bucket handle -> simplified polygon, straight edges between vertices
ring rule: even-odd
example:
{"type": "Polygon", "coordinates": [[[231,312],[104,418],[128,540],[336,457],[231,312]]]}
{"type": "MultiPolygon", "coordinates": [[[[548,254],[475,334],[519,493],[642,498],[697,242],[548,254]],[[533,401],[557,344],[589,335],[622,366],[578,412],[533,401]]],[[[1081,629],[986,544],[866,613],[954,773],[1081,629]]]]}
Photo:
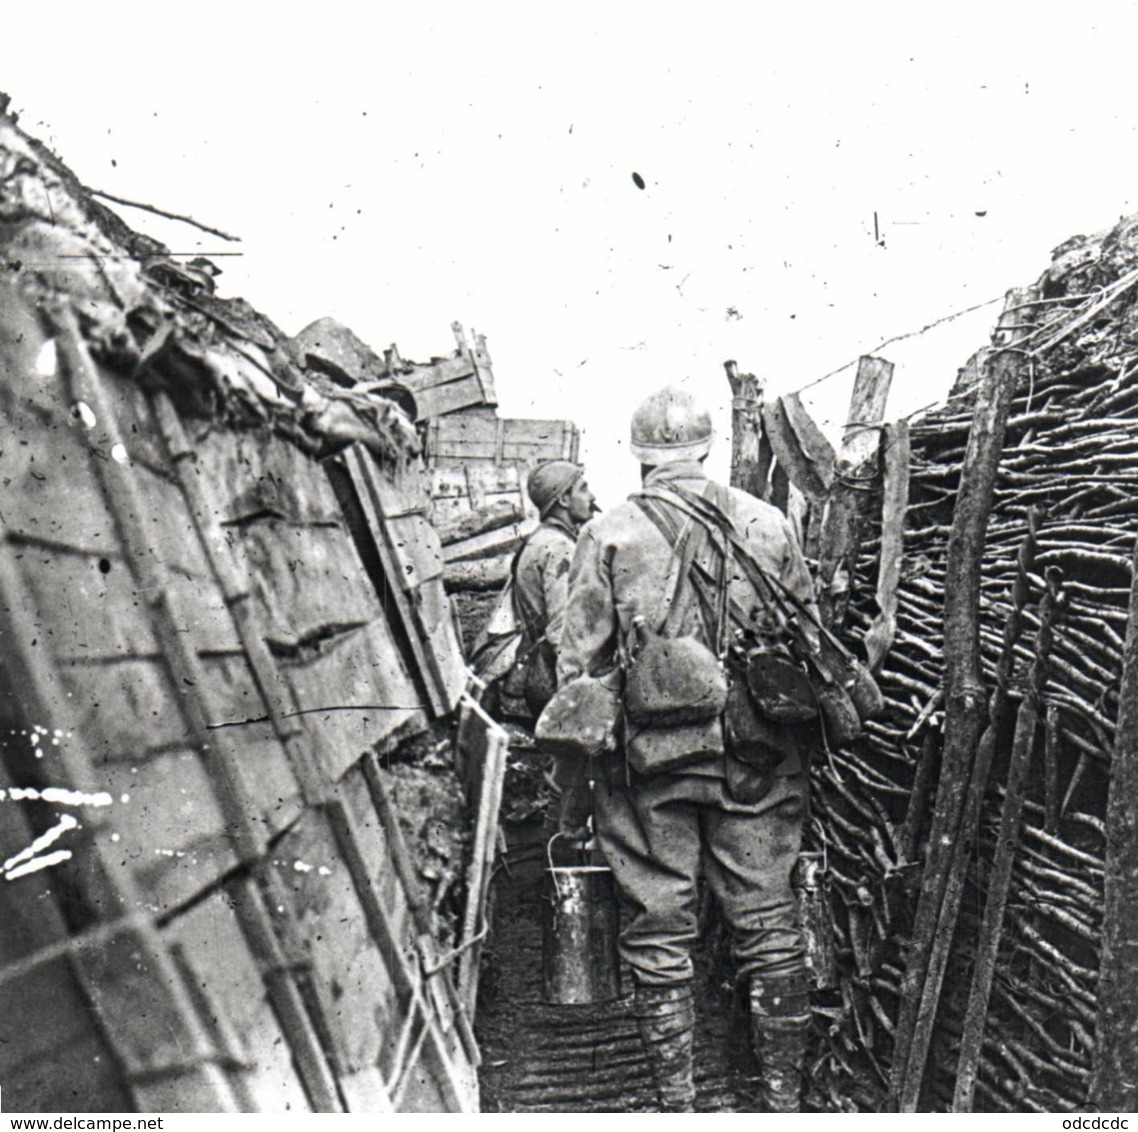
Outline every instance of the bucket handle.
{"type": "Polygon", "coordinates": [[[550,874],[556,895],[557,902],[562,899],[562,895],[558,886],[557,874],[557,870],[554,864],[552,850],[553,843],[559,838],[566,836],[559,831],[554,833],[547,843],[547,856],[550,874]]]}

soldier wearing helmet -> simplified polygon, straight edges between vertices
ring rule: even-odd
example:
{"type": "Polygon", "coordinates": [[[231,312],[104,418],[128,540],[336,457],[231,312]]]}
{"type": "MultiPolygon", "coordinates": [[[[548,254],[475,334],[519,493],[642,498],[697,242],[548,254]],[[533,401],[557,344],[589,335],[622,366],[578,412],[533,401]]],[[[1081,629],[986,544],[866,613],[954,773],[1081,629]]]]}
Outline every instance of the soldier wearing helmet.
{"type": "MultiPolygon", "coordinates": [[[[644,626],[664,637],[688,637],[703,645],[713,664],[724,655],[716,638],[715,611],[758,602],[742,570],[716,565],[713,540],[705,536],[683,560],[678,549],[697,536],[692,515],[673,509],[674,527],[669,529],[642,501],[679,494],[713,501],[763,568],[810,607],[814,603],[810,575],[787,521],[777,509],[745,493],[709,482],[702,465],[713,441],[710,416],[683,391],[670,387],[645,400],[632,417],[630,449],[642,465],[642,492],[587,525],[580,534],[569,578],[569,595],[560,637],[559,682],[626,669],[624,749],[603,756],[595,800],[596,836],[631,912],[621,937],[621,953],[634,972],[636,1017],[663,1111],[692,1111],[693,970],[690,951],[697,938],[697,877],[702,871],[731,929],[739,975],[748,980],[755,1048],[761,1070],[759,1104],[767,1111],[797,1111],[809,1018],[805,958],[790,875],[799,853],[806,800],[806,761],[814,734],[809,726],[772,731],[762,759],[743,761],[733,739],[725,738],[724,715],[652,726],[634,724],[629,714],[629,657],[644,626]],[[702,592],[676,581],[679,561],[696,563],[711,580],[702,592]]],[[[688,640],[664,655],[678,658],[702,655],[688,640]]]]}
{"type": "MultiPolygon", "coordinates": [[[[516,662],[501,687],[500,706],[506,714],[531,720],[537,717],[556,687],[556,657],[560,639],[572,557],[579,530],[597,509],[582,466],[566,460],[551,460],[538,465],[528,476],[527,492],[542,521],[520,550],[514,562],[512,595],[514,618],[521,631],[516,662]]],[[[557,758],[548,777],[560,815],[550,814],[550,832],[579,833],[587,816],[587,788],[579,767],[572,762],[557,758]]]]}

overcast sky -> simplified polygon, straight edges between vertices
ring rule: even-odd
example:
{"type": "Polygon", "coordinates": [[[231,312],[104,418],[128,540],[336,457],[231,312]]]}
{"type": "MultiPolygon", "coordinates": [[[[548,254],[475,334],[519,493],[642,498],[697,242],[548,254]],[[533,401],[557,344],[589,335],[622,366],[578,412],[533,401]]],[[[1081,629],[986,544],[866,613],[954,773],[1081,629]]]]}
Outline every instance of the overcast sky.
{"type": "MultiPolygon", "coordinates": [[[[324,314],[340,319],[380,351],[394,341],[408,359],[451,352],[454,318],[487,334],[503,415],[573,417],[582,427],[593,481],[610,504],[631,485],[637,469],[624,451],[629,410],[658,385],[683,382],[714,404],[722,468],[729,417],[724,358],[765,377],[776,392],[800,387],[891,338],[1036,279],[1060,241],[1109,226],[1136,206],[1135,6],[1131,5],[920,4],[556,5],[341,5],[304,5],[185,4],[22,5],[5,10],[0,77],[27,129],[50,144],[88,185],[192,215],[243,238],[239,246],[126,208],[123,217],[180,252],[241,252],[218,260],[222,293],[243,295],[291,334],[324,314]]],[[[897,364],[891,412],[904,414],[942,394],[970,353],[986,341],[998,304],[882,352],[897,364]]],[[[824,422],[843,418],[850,372],[817,387],[814,410],[824,422]]]]}

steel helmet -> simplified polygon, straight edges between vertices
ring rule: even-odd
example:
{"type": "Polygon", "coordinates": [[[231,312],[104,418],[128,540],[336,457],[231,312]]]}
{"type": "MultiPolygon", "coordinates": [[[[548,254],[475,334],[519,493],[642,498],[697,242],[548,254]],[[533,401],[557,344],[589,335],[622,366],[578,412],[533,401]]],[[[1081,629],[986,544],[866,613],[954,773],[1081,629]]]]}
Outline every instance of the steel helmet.
{"type": "Polygon", "coordinates": [[[668,387],[648,397],[632,415],[630,451],[642,464],[654,466],[678,461],[699,459],[707,455],[711,445],[712,429],[710,416],[706,409],[699,406],[691,395],[675,387],[668,387]]]}
{"type": "Polygon", "coordinates": [[[550,460],[539,465],[530,473],[527,482],[527,493],[543,519],[584,474],[584,467],[568,460],[550,460]]]}

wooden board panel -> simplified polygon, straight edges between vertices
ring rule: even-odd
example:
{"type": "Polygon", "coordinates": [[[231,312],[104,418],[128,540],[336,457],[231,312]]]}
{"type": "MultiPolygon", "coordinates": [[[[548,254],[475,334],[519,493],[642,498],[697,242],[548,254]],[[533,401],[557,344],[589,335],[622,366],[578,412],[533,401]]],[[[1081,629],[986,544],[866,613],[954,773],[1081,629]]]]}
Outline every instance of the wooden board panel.
{"type": "Polygon", "coordinates": [[[76,987],[65,960],[60,960],[32,974],[28,981],[4,989],[5,1009],[0,1014],[0,1072],[3,1076],[3,1100],[7,1111],[41,1113],[72,1112],[130,1112],[134,1107],[114,1057],[99,1031],[88,1003],[76,987]]]}
{"type": "MultiPolygon", "coordinates": [[[[59,547],[72,547],[114,562],[123,556],[118,531],[104,502],[93,462],[111,457],[92,447],[77,425],[50,426],[17,410],[15,419],[5,423],[15,430],[15,439],[0,446],[0,514],[8,534],[23,541],[59,547]]],[[[146,539],[145,550],[160,562],[187,575],[208,576],[208,570],[180,492],[175,484],[137,464],[130,467],[147,509],[139,520],[146,539]]]]}
{"type": "Polygon", "coordinates": [[[381,822],[375,810],[361,767],[357,763],[336,787],[336,795],[343,800],[353,818],[361,840],[361,850],[370,867],[370,876],[378,898],[388,915],[388,921],[392,934],[399,938],[411,938],[415,932],[404,889],[391,860],[391,850],[381,822]]]}
{"type": "Polygon", "coordinates": [[[519,470],[515,464],[497,464],[489,463],[467,465],[460,463],[431,467],[429,471],[432,499],[465,497],[477,499],[479,495],[522,494],[522,488],[519,470]]]}
{"type": "MultiPolygon", "coordinates": [[[[91,555],[29,544],[16,553],[35,603],[27,614],[39,627],[43,642],[61,660],[108,660],[156,656],[161,651],[150,621],[147,595],[140,592],[125,563],[118,556],[91,555]]],[[[241,647],[224,599],[209,579],[171,573],[170,586],[182,597],[181,606],[188,617],[178,630],[185,633],[191,647],[200,652],[236,652],[241,647]]]]}
{"type": "Polygon", "coordinates": [[[212,1008],[220,1036],[229,1051],[240,1059],[241,1066],[230,1071],[250,1108],[264,1112],[309,1111],[308,1102],[259,970],[230,905],[219,892],[185,914],[171,925],[170,935],[177,940],[194,986],[194,996],[212,1008]]]}
{"type": "Polygon", "coordinates": [[[443,551],[445,562],[450,562],[475,558],[496,557],[513,554],[518,548],[528,532],[529,525],[513,524],[507,527],[498,528],[446,546],[443,551]]]}
{"type": "Polygon", "coordinates": [[[279,844],[274,856],[280,859],[281,880],[292,900],[291,912],[301,938],[304,957],[311,964],[319,982],[328,991],[324,1020],[331,1038],[338,1073],[355,1073],[378,1064],[385,1033],[374,1007],[394,994],[386,964],[368,933],[366,918],[348,871],[342,860],[334,837],[321,813],[310,812],[279,844]],[[335,931],[335,946],[328,946],[328,932],[335,931]]]}
{"type": "Polygon", "coordinates": [[[82,820],[103,838],[113,838],[113,857],[129,868],[139,889],[146,896],[155,914],[163,914],[208,887],[238,862],[206,767],[197,753],[187,750],[162,754],[137,765],[110,762],[99,768],[104,778],[104,787],[115,801],[112,806],[87,812],[82,820]]]}
{"type": "Polygon", "coordinates": [[[452,413],[473,405],[485,405],[485,394],[477,375],[469,372],[451,381],[436,384],[424,383],[417,389],[413,384],[417,375],[400,375],[399,380],[411,389],[416,403],[416,421],[422,421],[437,418],[444,414],[452,413]]]}
{"type": "Polygon", "coordinates": [[[450,358],[434,358],[429,365],[415,364],[397,367],[395,375],[398,381],[412,391],[416,402],[416,420],[422,421],[471,406],[492,406],[497,404],[490,358],[483,335],[475,334],[473,344],[468,340],[460,324],[452,325],[459,348],[450,358]]]}
{"type": "Polygon", "coordinates": [[[105,934],[96,944],[76,948],[73,961],[88,997],[92,999],[101,1022],[132,1085],[137,1104],[165,1111],[218,1111],[233,1106],[232,1094],[217,1066],[222,1052],[203,1028],[194,1011],[181,977],[169,959],[155,932],[145,925],[123,925],[119,931],[105,934]]]}
{"type": "Polygon", "coordinates": [[[233,560],[246,574],[263,633],[275,654],[289,654],[317,641],[325,633],[362,624],[381,616],[380,606],[347,531],[338,527],[298,525],[269,519],[232,530],[230,537],[233,560]]]}
{"type": "Polygon", "coordinates": [[[384,620],[380,617],[369,624],[333,639],[324,652],[314,660],[282,662],[281,669],[296,697],[298,710],[304,713],[303,720],[313,739],[321,768],[328,781],[337,781],[365,752],[420,713],[419,699],[384,620]]]}
{"type": "MultiPolygon", "coordinates": [[[[82,989],[72,974],[66,955],[41,963],[3,984],[4,1009],[0,1013],[0,1048],[4,1062],[10,1071],[23,1070],[37,1061],[50,1058],[55,1050],[77,1040],[98,1036],[97,1019],[93,1018],[82,989]]],[[[16,1081],[9,1075],[4,1082],[4,1101],[11,1104],[6,1086],[16,1081]]]]}
{"type": "MultiPolygon", "coordinates": [[[[189,738],[179,705],[181,695],[197,694],[197,690],[174,690],[162,662],[157,659],[130,659],[115,663],[90,663],[76,659],[58,666],[64,722],[56,725],[73,732],[82,732],[91,744],[99,763],[107,760],[142,761],[150,751],[182,747],[189,738]]],[[[225,723],[261,718],[266,712],[242,656],[210,658],[204,662],[210,682],[204,692],[210,699],[212,722],[225,723]]]]}
{"type": "Polygon", "coordinates": [[[533,464],[550,459],[576,460],[579,444],[579,431],[571,421],[487,417],[482,414],[456,413],[432,420],[427,430],[426,453],[429,464],[443,466],[466,460],[485,460],[495,463],[518,462],[533,464]]]}
{"type": "Polygon", "coordinates": [[[459,465],[431,469],[431,521],[437,524],[455,523],[462,516],[473,512],[512,506],[524,515],[533,510],[521,485],[520,472],[515,464],[481,464],[459,465]]]}
{"type": "MultiPolygon", "coordinates": [[[[58,346],[28,309],[22,298],[6,281],[0,305],[5,315],[5,338],[0,344],[0,363],[10,397],[40,417],[50,430],[79,423],[73,412],[73,402],[63,378],[63,367],[58,346]]],[[[134,381],[100,365],[107,401],[125,438],[128,458],[159,470],[167,468],[166,456],[160,438],[150,425],[146,396],[134,381]]],[[[111,454],[104,424],[96,419],[92,427],[78,429],[103,458],[110,458],[111,454]]]]}
{"type": "Polygon", "coordinates": [[[423,515],[429,504],[421,480],[399,481],[389,476],[358,447],[346,456],[346,464],[387,585],[392,590],[389,611],[399,618],[403,637],[411,649],[406,663],[413,665],[433,714],[440,716],[452,712],[465,686],[467,676],[461,646],[443,586],[442,573],[443,556],[438,534],[423,515]]]}
{"type": "Polygon", "coordinates": [[[282,438],[263,430],[239,432],[222,432],[188,420],[186,426],[197,455],[194,467],[216,511],[216,519],[224,524],[240,524],[261,516],[274,517],[302,525],[335,524],[339,523],[339,510],[334,496],[319,464],[282,438]]]}
{"type": "MultiPolygon", "coordinates": [[[[0,958],[0,970],[15,961],[66,937],[67,929],[57,904],[49,895],[37,900],[34,913],[30,913],[25,895],[12,882],[0,884],[0,958]]],[[[6,861],[30,846],[36,836],[28,819],[30,815],[26,806],[7,803],[0,805],[0,860],[6,861]]],[[[25,784],[14,780],[8,775],[8,764],[13,761],[13,747],[29,751],[28,737],[19,735],[13,719],[4,719],[0,745],[0,788],[25,784]]],[[[4,1063],[6,1054],[15,1052],[0,1042],[0,1066],[4,1063]]],[[[0,987],[0,1002],[4,1002],[4,991],[0,987]]],[[[0,1026],[5,1012],[0,1009],[0,1026]]]]}
{"type": "MultiPolygon", "coordinates": [[[[69,780],[71,788],[87,790],[105,790],[105,766],[117,762],[129,767],[140,767],[152,758],[165,757],[154,752],[183,750],[188,740],[175,694],[157,660],[133,660],[115,664],[89,664],[73,662],[60,666],[55,726],[82,736],[95,755],[95,765],[88,773],[89,781],[69,780]]],[[[266,718],[266,710],[243,655],[202,658],[206,684],[193,692],[203,696],[213,724],[231,724],[238,729],[243,757],[236,769],[251,797],[272,828],[279,828],[294,816],[299,789],[285,753],[266,718]]],[[[220,789],[221,778],[209,777],[215,789],[220,789]]]]}

